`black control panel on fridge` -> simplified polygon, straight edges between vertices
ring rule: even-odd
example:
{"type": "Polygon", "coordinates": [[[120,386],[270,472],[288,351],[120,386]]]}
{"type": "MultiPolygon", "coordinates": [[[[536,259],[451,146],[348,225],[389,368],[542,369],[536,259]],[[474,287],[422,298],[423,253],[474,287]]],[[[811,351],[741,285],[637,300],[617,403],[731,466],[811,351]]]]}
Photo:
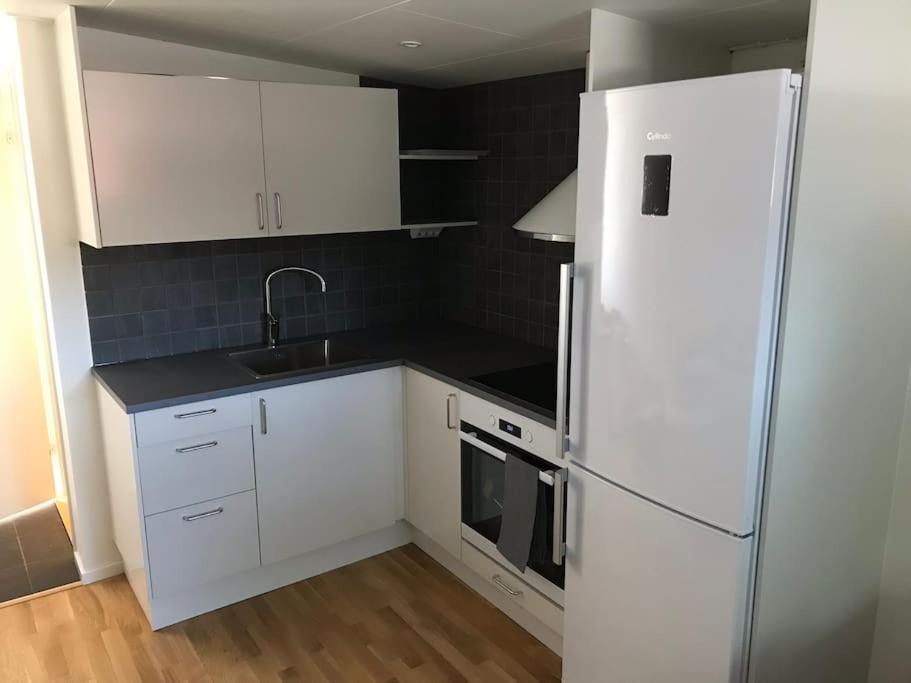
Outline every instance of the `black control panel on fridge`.
{"type": "Polygon", "coordinates": [[[671,155],[645,155],[644,160],[641,212],[643,215],[668,216],[671,169],[671,155]]]}

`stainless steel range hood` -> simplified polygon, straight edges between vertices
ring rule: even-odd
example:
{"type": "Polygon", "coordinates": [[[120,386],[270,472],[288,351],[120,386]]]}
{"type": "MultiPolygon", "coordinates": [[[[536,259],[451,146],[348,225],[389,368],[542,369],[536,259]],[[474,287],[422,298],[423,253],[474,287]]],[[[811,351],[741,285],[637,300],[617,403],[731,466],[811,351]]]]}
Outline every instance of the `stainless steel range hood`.
{"type": "Polygon", "coordinates": [[[575,242],[577,171],[574,171],[567,177],[521,218],[513,227],[535,239],[562,242],[575,242]]]}

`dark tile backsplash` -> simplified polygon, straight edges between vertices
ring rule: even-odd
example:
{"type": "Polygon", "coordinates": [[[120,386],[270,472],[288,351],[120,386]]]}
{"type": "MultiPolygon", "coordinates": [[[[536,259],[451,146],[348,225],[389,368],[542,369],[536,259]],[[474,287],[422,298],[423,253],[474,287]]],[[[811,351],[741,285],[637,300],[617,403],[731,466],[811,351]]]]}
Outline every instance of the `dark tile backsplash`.
{"type": "Polygon", "coordinates": [[[510,227],[577,167],[579,95],[584,89],[584,70],[575,70],[463,87],[446,91],[445,107],[453,135],[453,147],[489,149],[490,155],[474,163],[452,164],[449,182],[452,202],[448,210],[459,216],[475,216],[480,223],[479,227],[446,229],[440,239],[442,316],[531,342],[553,347],[556,343],[559,264],[573,260],[573,245],[532,240],[510,227]]]}
{"type": "Polygon", "coordinates": [[[558,264],[572,260],[573,245],[539,242],[520,235],[510,226],[576,167],[578,132],[578,95],[584,88],[584,71],[576,70],[437,91],[362,78],[363,85],[399,88],[401,146],[488,149],[491,154],[476,162],[402,162],[403,222],[476,218],[479,227],[447,228],[439,239],[411,240],[406,231],[253,239],[95,249],[82,245],[82,260],[94,360],[98,364],[263,342],[263,285],[265,273],[284,265],[303,265],[324,274],[329,285],[325,301],[314,279],[290,273],[273,282],[274,302],[285,338],[440,316],[538,344],[554,346],[557,334],[558,264]]]}
{"type": "Polygon", "coordinates": [[[94,361],[99,364],[263,342],[263,283],[265,274],[280,266],[299,265],[318,270],[327,280],[325,300],[314,278],[291,272],[272,281],[274,311],[281,317],[281,334],[287,338],[439,316],[439,292],[437,284],[438,243],[432,240],[413,240],[400,231],[340,235],[267,238],[96,249],[82,245],[82,261],[94,361]]]}

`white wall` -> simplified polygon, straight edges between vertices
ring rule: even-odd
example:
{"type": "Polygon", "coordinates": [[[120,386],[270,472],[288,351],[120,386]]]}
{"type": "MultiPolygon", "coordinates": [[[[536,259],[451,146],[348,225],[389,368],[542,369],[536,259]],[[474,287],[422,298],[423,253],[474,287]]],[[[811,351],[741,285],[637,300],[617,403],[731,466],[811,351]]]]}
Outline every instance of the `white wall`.
{"type": "Polygon", "coordinates": [[[814,681],[855,683],[867,678],[911,351],[911,204],[907,201],[911,180],[910,90],[909,83],[911,4],[906,0],[873,0],[863,3],[838,0],[814,0],[811,20],[787,281],[765,509],[751,673],[753,681],[780,683],[814,681]]]}
{"type": "Polygon", "coordinates": [[[666,27],[646,23],[594,8],[591,12],[590,33],[590,49],[588,61],[588,90],[599,90],[728,73],[730,69],[730,54],[727,49],[694,41],[691,37],[666,27]]]}
{"type": "Polygon", "coordinates": [[[0,337],[0,495],[0,519],[55,497],[51,463],[50,443],[44,406],[43,381],[39,365],[35,318],[36,279],[38,275],[30,239],[32,231],[25,178],[25,164],[16,121],[16,110],[12,87],[12,74],[0,72],[0,319],[7,321],[6,329],[0,337]]]}
{"type": "Polygon", "coordinates": [[[85,578],[94,579],[119,570],[120,561],[112,541],[107,489],[91,367],[92,363],[86,308],[77,235],[76,211],[72,187],[60,85],[54,26],[50,21],[21,18],[15,20],[20,72],[18,76],[20,123],[29,176],[32,212],[38,235],[38,247],[43,282],[64,457],[69,476],[70,502],[77,559],[85,578]]]}
{"type": "Polygon", "coordinates": [[[357,75],[235,54],[84,27],[79,27],[78,36],[83,69],[92,70],[180,75],[222,76],[240,79],[356,86],[359,80],[357,75]]]}
{"type": "Polygon", "coordinates": [[[731,54],[731,72],[736,73],[769,69],[788,68],[797,71],[803,71],[805,64],[807,41],[803,40],[791,40],[752,47],[732,49],[731,54]]]}
{"type": "Polygon", "coordinates": [[[911,376],[907,390],[904,422],[896,474],[879,601],[873,652],[869,679],[870,683],[906,683],[911,680],[911,654],[908,649],[911,632],[911,376]]]}

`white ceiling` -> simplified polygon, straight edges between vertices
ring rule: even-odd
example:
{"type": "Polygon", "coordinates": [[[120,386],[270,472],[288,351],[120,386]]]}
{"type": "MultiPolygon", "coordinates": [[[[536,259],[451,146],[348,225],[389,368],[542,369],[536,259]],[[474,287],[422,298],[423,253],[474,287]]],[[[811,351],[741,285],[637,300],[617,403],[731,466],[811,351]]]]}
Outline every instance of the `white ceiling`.
{"type": "MultiPolygon", "coordinates": [[[[79,24],[222,50],[438,87],[581,67],[588,47],[588,10],[597,7],[636,19],[672,26],[692,33],[710,43],[729,47],[801,37],[806,35],[810,0],[71,0],[78,8],[79,24]],[[425,43],[420,49],[403,49],[398,42],[408,39],[425,43]]],[[[0,0],[46,11],[60,0],[0,0]]]]}

